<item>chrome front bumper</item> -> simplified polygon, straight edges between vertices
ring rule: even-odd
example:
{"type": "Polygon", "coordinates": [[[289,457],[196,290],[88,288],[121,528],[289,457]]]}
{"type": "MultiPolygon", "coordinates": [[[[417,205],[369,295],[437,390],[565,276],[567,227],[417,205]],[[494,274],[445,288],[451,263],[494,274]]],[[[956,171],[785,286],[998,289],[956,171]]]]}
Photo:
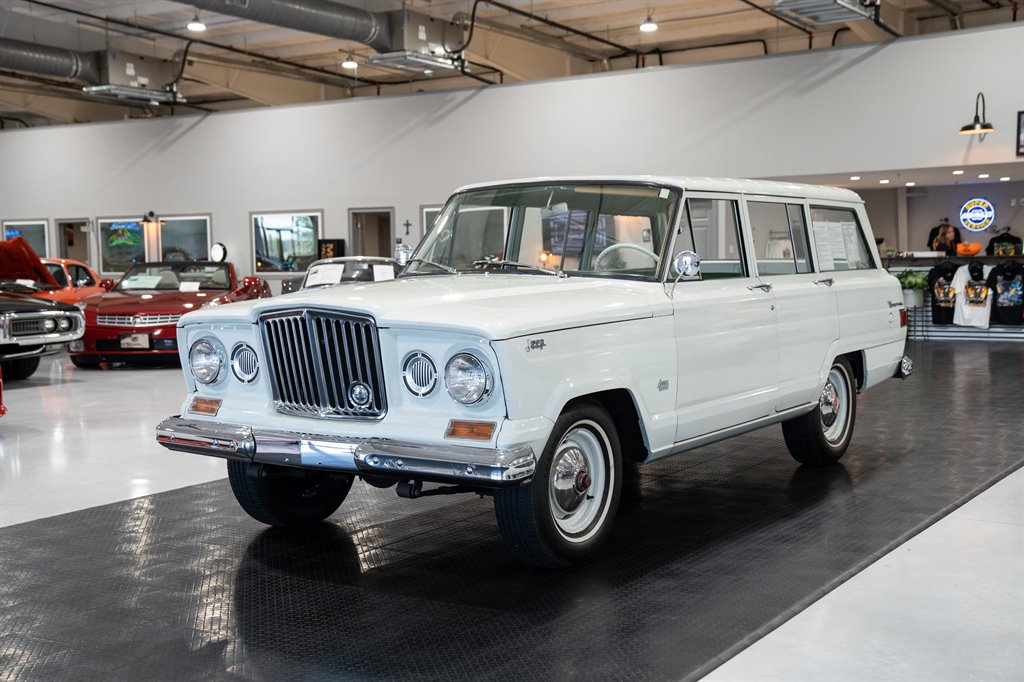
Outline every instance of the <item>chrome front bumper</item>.
{"type": "Polygon", "coordinates": [[[532,477],[537,462],[532,447],[526,446],[504,449],[410,443],[378,438],[356,439],[328,435],[266,430],[174,416],[164,420],[156,427],[156,441],[165,447],[174,450],[278,466],[336,471],[437,482],[452,482],[483,487],[501,487],[518,485],[532,477]]]}

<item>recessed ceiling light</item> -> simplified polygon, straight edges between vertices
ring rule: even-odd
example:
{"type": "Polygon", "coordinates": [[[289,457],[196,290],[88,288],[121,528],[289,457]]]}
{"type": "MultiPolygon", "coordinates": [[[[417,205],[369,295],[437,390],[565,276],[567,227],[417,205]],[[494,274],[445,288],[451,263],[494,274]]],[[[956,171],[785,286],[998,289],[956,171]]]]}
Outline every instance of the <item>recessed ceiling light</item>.
{"type": "Polygon", "coordinates": [[[965,172],[962,170],[955,170],[951,173],[954,175],[961,175],[965,172]]]}
{"type": "Polygon", "coordinates": [[[910,187],[916,186],[916,182],[911,181],[905,183],[905,186],[910,187]]]}
{"type": "Polygon", "coordinates": [[[857,181],[861,179],[861,176],[856,175],[854,176],[850,176],[850,180],[853,181],[857,181]]]}
{"type": "Polygon", "coordinates": [[[639,30],[643,32],[653,32],[658,30],[658,25],[653,20],[652,16],[648,14],[644,22],[639,26],[639,30]]]}
{"type": "Polygon", "coordinates": [[[879,179],[879,184],[889,184],[891,180],[887,179],[881,179],[880,181],[879,179]]]}
{"type": "Polygon", "coordinates": [[[986,179],[990,177],[991,176],[987,173],[981,173],[983,174],[979,174],[978,177],[980,179],[986,179]]]}
{"type": "Polygon", "coordinates": [[[1006,182],[1010,180],[1011,178],[1008,176],[1004,176],[999,178],[1001,182],[1006,182]]]}

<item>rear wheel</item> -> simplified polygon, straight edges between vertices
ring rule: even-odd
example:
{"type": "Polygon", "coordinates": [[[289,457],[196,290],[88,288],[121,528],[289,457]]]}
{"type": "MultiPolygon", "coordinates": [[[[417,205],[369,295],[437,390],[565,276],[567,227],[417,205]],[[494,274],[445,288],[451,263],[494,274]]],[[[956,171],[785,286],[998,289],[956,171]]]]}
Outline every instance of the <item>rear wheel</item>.
{"type": "Polygon", "coordinates": [[[614,424],[604,408],[593,402],[581,402],[564,412],[557,421],[530,483],[524,486],[496,490],[494,497],[499,528],[510,552],[524,562],[543,567],[555,568],[567,566],[592,554],[607,537],[618,507],[622,470],[620,445],[614,424]]]}
{"type": "Polygon", "coordinates": [[[846,451],[852,438],[856,414],[856,388],[851,367],[846,358],[840,357],[835,360],[830,370],[816,408],[809,413],[782,423],[785,441],[791,454],[798,462],[810,466],[824,466],[838,461],[846,451]]]}
{"type": "Polygon", "coordinates": [[[244,510],[254,519],[275,527],[290,528],[312,525],[325,519],[338,509],[350,490],[353,480],[352,475],[278,467],[261,467],[242,461],[231,460],[227,463],[229,482],[235,497],[244,510]]]}
{"type": "Polygon", "coordinates": [[[40,363],[40,357],[31,357],[16,360],[12,360],[2,364],[2,372],[5,380],[10,381],[25,379],[32,375],[37,369],[40,363]]]}
{"type": "Polygon", "coordinates": [[[99,367],[101,361],[98,356],[84,355],[70,355],[70,359],[73,365],[80,368],[87,369],[91,369],[99,367]]]}

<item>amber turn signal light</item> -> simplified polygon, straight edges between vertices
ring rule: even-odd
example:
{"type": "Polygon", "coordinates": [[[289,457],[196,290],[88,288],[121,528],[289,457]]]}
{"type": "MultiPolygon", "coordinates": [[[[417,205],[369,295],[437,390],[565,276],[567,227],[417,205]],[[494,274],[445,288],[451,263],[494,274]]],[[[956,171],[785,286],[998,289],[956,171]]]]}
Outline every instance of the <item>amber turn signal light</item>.
{"type": "Polygon", "coordinates": [[[222,399],[212,399],[208,398],[194,397],[189,405],[188,410],[189,413],[201,414],[213,416],[216,416],[222,404],[222,399]]]}
{"type": "Polygon", "coordinates": [[[477,440],[490,440],[494,433],[496,426],[495,422],[483,422],[451,420],[449,423],[445,433],[445,438],[455,438],[477,440]]]}

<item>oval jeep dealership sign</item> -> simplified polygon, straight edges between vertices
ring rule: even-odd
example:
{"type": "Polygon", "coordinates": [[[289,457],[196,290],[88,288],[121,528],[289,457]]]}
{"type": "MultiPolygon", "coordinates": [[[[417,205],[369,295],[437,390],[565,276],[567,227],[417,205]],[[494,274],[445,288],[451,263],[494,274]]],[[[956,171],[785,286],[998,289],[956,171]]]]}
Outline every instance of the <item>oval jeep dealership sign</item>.
{"type": "Polygon", "coordinates": [[[995,209],[991,202],[982,198],[975,198],[967,201],[962,207],[960,211],[960,222],[966,229],[976,232],[984,230],[993,224],[995,216],[995,209]]]}

